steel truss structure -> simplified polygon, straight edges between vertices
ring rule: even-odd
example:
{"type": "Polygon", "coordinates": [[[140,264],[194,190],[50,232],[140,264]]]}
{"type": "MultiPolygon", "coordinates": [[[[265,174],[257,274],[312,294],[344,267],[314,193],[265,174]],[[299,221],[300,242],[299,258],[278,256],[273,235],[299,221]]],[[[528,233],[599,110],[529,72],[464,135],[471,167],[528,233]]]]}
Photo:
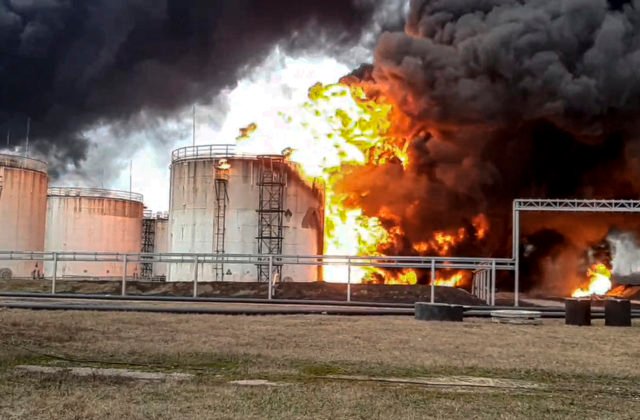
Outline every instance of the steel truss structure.
{"type": "MultiPolygon", "coordinates": [[[[284,234],[283,230],[284,210],[284,195],[286,184],[285,157],[265,155],[258,156],[259,168],[259,178],[258,229],[258,234],[256,238],[258,242],[258,254],[267,255],[278,255],[282,253],[284,234]]],[[[275,273],[280,279],[282,266],[278,261],[274,266],[273,262],[267,258],[257,264],[259,282],[266,282],[275,273]],[[268,265],[267,261],[271,261],[268,265]]]]}
{"type": "Polygon", "coordinates": [[[512,214],[513,220],[512,247],[512,255],[514,263],[515,278],[514,279],[514,305],[519,306],[519,288],[520,230],[520,212],[569,212],[614,213],[640,213],[640,200],[604,200],[600,199],[596,200],[568,199],[517,199],[513,201],[513,209],[512,214]]]}

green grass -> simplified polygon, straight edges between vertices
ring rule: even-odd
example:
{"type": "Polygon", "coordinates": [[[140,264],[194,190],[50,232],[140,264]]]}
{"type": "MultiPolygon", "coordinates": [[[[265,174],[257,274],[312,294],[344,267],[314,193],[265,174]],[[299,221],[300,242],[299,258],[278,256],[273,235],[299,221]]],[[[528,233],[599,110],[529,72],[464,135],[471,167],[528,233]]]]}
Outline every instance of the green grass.
{"type": "Polygon", "coordinates": [[[639,327],[624,329],[567,327],[553,322],[540,327],[495,325],[482,322],[466,322],[462,324],[424,323],[405,318],[260,317],[177,316],[152,314],[57,313],[18,311],[3,311],[4,328],[0,332],[0,419],[183,419],[216,418],[225,419],[300,418],[327,419],[428,418],[469,419],[637,418],[640,408],[639,327]],[[20,364],[122,368],[147,371],[191,372],[196,378],[183,382],[145,382],[123,378],[79,377],[67,373],[35,374],[14,369],[20,364]],[[265,379],[283,386],[237,386],[230,382],[240,379],[265,379]],[[374,380],[398,378],[416,382],[425,377],[442,384],[382,382],[374,380]],[[493,379],[494,387],[472,386],[475,378],[493,379]],[[470,377],[468,386],[455,385],[462,377],[470,377]],[[508,386],[510,380],[522,382],[520,387],[508,386]]]}

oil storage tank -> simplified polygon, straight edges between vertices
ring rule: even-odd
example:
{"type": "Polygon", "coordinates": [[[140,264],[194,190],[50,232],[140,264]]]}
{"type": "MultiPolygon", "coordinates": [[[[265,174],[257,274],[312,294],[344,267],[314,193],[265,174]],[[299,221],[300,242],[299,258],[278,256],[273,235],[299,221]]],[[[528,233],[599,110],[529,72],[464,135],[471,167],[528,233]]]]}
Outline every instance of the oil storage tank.
{"type": "MultiPolygon", "coordinates": [[[[225,254],[254,254],[265,263],[227,264],[201,264],[198,273],[198,281],[240,281],[244,282],[267,281],[269,276],[268,255],[322,255],[323,237],[323,202],[322,191],[305,183],[282,155],[257,156],[236,154],[232,146],[209,145],[180,148],[172,152],[169,224],[169,253],[225,254]]],[[[275,265],[270,274],[280,281],[310,282],[318,280],[320,271],[316,266],[288,265],[282,267],[275,265]]],[[[195,278],[194,264],[170,264],[168,276],[169,281],[191,281],[195,278]]]]}
{"type": "MultiPolygon", "coordinates": [[[[4,154],[0,154],[0,251],[44,251],[45,220],[48,180],[46,163],[38,160],[20,156],[4,154]]],[[[31,276],[36,272],[39,276],[42,271],[42,265],[35,262],[21,261],[0,261],[0,278],[22,277],[31,276]]]]}
{"type": "MultiPolygon", "coordinates": [[[[45,250],[52,252],[95,252],[118,253],[140,253],[142,239],[143,195],[128,192],[90,188],[56,187],[48,190],[46,221],[45,250]]],[[[81,277],[106,278],[122,276],[123,264],[116,262],[92,262],[58,261],[57,266],[57,277],[81,277]]],[[[130,262],[127,266],[127,274],[135,277],[139,276],[139,266],[130,262]]],[[[47,263],[44,268],[47,275],[52,275],[53,263],[47,263]]]]}

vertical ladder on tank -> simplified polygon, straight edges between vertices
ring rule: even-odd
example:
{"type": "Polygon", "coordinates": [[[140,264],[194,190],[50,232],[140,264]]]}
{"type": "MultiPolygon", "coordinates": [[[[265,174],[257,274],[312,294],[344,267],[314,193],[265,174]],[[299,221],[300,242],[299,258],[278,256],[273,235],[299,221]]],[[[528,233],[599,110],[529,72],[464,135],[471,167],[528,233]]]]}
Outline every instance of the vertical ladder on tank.
{"type": "MultiPolygon", "coordinates": [[[[284,192],[286,183],[286,177],[284,158],[280,156],[258,156],[259,174],[259,185],[258,227],[258,254],[265,255],[282,255],[283,239],[284,192]]],[[[268,282],[270,276],[268,258],[260,258],[258,265],[258,282],[268,282]]],[[[281,276],[282,265],[276,261],[273,265],[271,275],[281,276]]]]}
{"type": "MultiPolygon", "coordinates": [[[[226,219],[227,205],[229,198],[228,193],[229,165],[226,159],[221,159],[218,163],[215,170],[215,195],[216,199],[214,233],[214,253],[219,256],[225,254],[226,219]]],[[[215,281],[224,281],[224,263],[214,263],[215,277],[215,281]]]]}
{"type": "MultiPolygon", "coordinates": [[[[148,214],[143,218],[142,241],[142,246],[141,253],[153,253],[155,249],[155,232],[156,222],[152,215],[148,214]]],[[[142,278],[148,279],[153,277],[153,263],[143,262],[145,263],[141,263],[141,270],[140,274],[142,278]]]]}
{"type": "Polygon", "coordinates": [[[2,195],[4,179],[4,168],[0,168],[0,198],[2,195]]]}

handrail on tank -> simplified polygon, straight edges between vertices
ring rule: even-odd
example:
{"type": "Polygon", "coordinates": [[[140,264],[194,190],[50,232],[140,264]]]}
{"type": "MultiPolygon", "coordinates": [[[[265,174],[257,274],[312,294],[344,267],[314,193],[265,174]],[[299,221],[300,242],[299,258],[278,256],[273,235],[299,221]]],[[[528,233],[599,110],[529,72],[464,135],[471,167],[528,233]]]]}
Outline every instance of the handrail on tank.
{"type": "Polygon", "coordinates": [[[116,190],[111,190],[95,188],[65,187],[50,187],[48,190],[48,196],[65,197],[85,197],[106,198],[110,198],[123,200],[134,201],[142,203],[144,198],[142,194],[132,192],[116,190]]]}
{"type": "Polygon", "coordinates": [[[183,147],[172,151],[172,162],[187,159],[212,158],[230,158],[236,156],[235,149],[236,146],[232,144],[214,144],[210,145],[202,145],[183,147]]]}
{"type": "Polygon", "coordinates": [[[44,161],[28,157],[10,154],[4,154],[0,153],[0,166],[10,167],[14,168],[32,170],[40,172],[47,173],[48,168],[48,164],[44,161]]]}
{"type": "Polygon", "coordinates": [[[155,212],[151,210],[144,210],[143,215],[144,219],[168,219],[169,215],[169,213],[165,211],[161,212],[155,212]]]}

